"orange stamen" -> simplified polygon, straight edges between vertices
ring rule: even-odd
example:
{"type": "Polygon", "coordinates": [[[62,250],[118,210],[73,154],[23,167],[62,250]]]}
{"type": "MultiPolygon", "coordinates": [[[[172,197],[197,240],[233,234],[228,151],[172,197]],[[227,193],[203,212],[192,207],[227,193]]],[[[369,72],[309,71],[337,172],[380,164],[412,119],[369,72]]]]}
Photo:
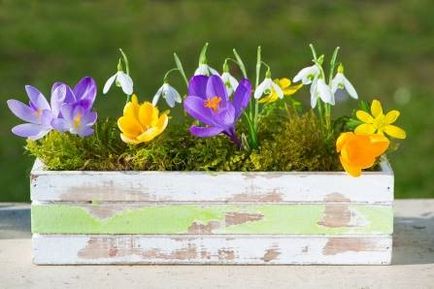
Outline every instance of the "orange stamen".
{"type": "Polygon", "coordinates": [[[210,98],[205,101],[204,106],[211,109],[215,112],[218,110],[220,102],[222,101],[221,97],[215,96],[211,98],[210,98]]]}

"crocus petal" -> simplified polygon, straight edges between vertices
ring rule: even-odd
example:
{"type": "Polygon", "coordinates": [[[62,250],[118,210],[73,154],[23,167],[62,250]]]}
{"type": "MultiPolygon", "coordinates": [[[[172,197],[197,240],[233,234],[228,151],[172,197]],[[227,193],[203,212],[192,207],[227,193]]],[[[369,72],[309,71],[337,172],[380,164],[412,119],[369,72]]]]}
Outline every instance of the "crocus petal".
{"type": "Polygon", "coordinates": [[[227,128],[234,126],[235,120],[235,110],[234,106],[230,103],[228,102],[226,106],[222,109],[215,115],[214,114],[214,118],[218,124],[222,127],[227,128]]]}
{"type": "Polygon", "coordinates": [[[364,111],[360,110],[359,109],[356,113],[356,117],[361,121],[367,123],[373,123],[374,121],[373,117],[368,113],[364,111]]]}
{"type": "Polygon", "coordinates": [[[358,95],[353,85],[349,82],[347,78],[344,77],[344,86],[346,90],[350,96],[351,97],[355,99],[358,99],[358,95]]]}
{"type": "Polygon", "coordinates": [[[138,117],[141,125],[146,128],[146,127],[153,126],[156,121],[158,120],[159,110],[149,102],[144,102],[144,103],[140,105],[138,117]]]}
{"type": "Polygon", "coordinates": [[[121,116],[118,120],[117,124],[122,133],[127,134],[133,136],[137,136],[142,133],[143,129],[139,122],[134,118],[129,118],[125,116],[121,116]]]}
{"type": "Polygon", "coordinates": [[[210,76],[207,83],[206,92],[207,97],[211,98],[212,97],[217,96],[222,98],[223,102],[225,102],[229,100],[228,96],[227,91],[224,84],[222,80],[219,76],[215,75],[211,75],[213,76],[210,76]]]}
{"type": "Polygon", "coordinates": [[[131,138],[122,133],[121,134],[120,136],[122,141],[128,144],[138,144],[141,142],[139,141],[131,138]]]}
{"type": "Polygon", "coordinates": [[[63,104],[60,109],[61,113],[63,118],[68,122],[72,121],[73,117],[73,113],[74,105],[72,104],[63,104]]]}
{"type": "Polygon", "coordinates": [[[25,89],[30,100],[33,106],[37,109],[42,109],[40,110],[46,109],[50,109],[50,106],[48,102],[42,93],[36,88],[30,85],[26,85],[25,88],[25,89]]]}
{"type": "Polygon", "coordinates": [[[383,112],[383,111],[381,103],[377,100],[375,98],[372,102],[371,107],[371,114],[372,114],[374,118],[376,118],[384,113],[383,112]]]}
{"type": "Polygon", "coordinates": [[[354,177],[359,177],[361,174],[361,168],[360,166],[356,166],[348,164],[343,158],[344,157],[340,156],[340,161],[345,171],[350,175],[354,177]]]}
{"type": "Polygon", "coordinates": [[[385,116],[384,122],[387,124],[391,124],[395,122],[399,116],[400,114],[400,112],[396,110],[391,110],[393,111],[388,112],[385,116]]]}
{"type": "Polygon", "coordinates": [[[271,88],[271,85],[272,81],[270,78],[266,78],[259,84],[254,93],[254,98],[257,99],[261,98],[265,92],[267,90],[271,88]]]}
{"type": "Polygon", "coordinates": [[[7,104],[12,113],[19,118],[24,121],[32,123],[36,123],[39,121],[36,116],[36,112],[30,107],[21,102],[20,101],[11,99],[7,101],[7,104]]]}
{"type": "Polygon", "coordinates": [[[215,69],[209,66],[208,67],[208,68],[212,75],[215,75],[220,76],[219,72],[215,69]]]}
{"type": "Polygon", "coordinates": [[[208,79],[209,77],[202,75],[199,75],[192,77],[189,82],[188,91],[188,95],[192,96],[196,96],[200,97],[204,99],[206,98],[206,91],[208,79]]]}
{"type": "Polygon", "coordinates": [[[113,75],[112,75],[106,82],[103,88],[103,94],[106,94],[109,90],[110,88],[113,84],[116,79],[117,75],[117,73],[113,75]]]}
{"type": "Polygon", "coordinates": [[[84,137],[92,135],[94,133],[94,129],[88,126],[83,126],[81,127],[80,127],[78,131],[77,130],[77,134],[81,137],[84,137]]]}
{"type": "Polygon", "coordinates": [[[212,112],[210,109],[205,107],[204,104],[204,99],[201,98],[197,96],[188,96],[184,101],[184,109],[189,115],[203,123],[207,125],[213,126],[217,125],[213,117],[212,112]]]}
{"type": "Polygon", "coordinates": [[[152,101],[152,103],[155,107],[158,103],[159,99],[160,98],[163,91],[163,89],[164,85],[160,87],[155,94],[152,101]]]}
{"type": "Polygon", "coordinates": [[[35,140],[39,139],[46,135],[50,130],[50,128],[47,128],[41,125],[35,124],[27,123],[25,124],[21,124],[16,126],[12,128],[12,132],[16,135],[22,137],[27,137],[32,139],[35,140]]]}
{"type": "Polygon", "coordinates": [[[97,117],[97,113],[95,112],[87,112],[82,118],[82,122],[84,126],[91,126],[96,123],[97,117]]]}
{"type": "Polygon", "coordinates": [[[191,134],[192,134],[199,137],[210,137],[215,136],[221,133],[224,129],[219,127],[207,127],[191,126],[190,129],[191,134]]]}
{"type": "Polygon", "coordinates": [[[50,102],[51,104],[52,112],[55,117],[59,117],[58,116],[60,112],[60,108],[63,103],[65,103],[66,93],[66,85],[62,83],[58,83],[55,85],[53,85],[52,89],[50,102]]]}
{"type": "Polygon", "coordinates": [[[249,103],[251,98],[252,85],[248,79],[244,79],[242,80],[241,80],[234,94],[233,101],[233,105],[235,109],[235,118],[238,119],[241,115],[249,103]]]}
{"type": "Polygon", "coordinates": [[[96,97],[97,89],[96,83],[94,79],[90,77],[86,76],[88,77],[83,77],[75,86],[73,90],[74,94],[78,100],[86,99],[89,103],[91,107],[94,102],[96,97]]]}
{"type": "Polygon", "coordinates": [[[375,133],[376,129],[376,128],[373,124],[365,123],[363,124],[359,124],[361,125],[357,126],[355,130],[354,129],[355,134],[362,135],[369,135],[375,133]]]}
{"type": "Polygon", "coordinates": [[[62,132],[68,131],[69,129],[69,127],[68,122],[61,118],[57,118],[57,119],[52,120],[51,125],[55,130],[62,132]]]}
{"type": "Polygon", "coordinates": [[[406,137],[406,132],[402,129],[396,126],[392,125],[386,125],[384,128],[384,132],[390,136],[399,139],[405,139],[406,137]]]}
{"type": "Polygon", "coordinates": [[[151,127],[138,136],[137,139],[138,140],[142,142],[148,142],[155,138],[159,133],[157,128],[155,127],[151,127]]]}
{"type": "Polygon", "coordinates": [[[117,80],[118,80],[124,93],[128,95],[131,95],[133,92],[133,82],[130,76],[125,73],[121,71],[119,71],[117,76],[117,80]]]}

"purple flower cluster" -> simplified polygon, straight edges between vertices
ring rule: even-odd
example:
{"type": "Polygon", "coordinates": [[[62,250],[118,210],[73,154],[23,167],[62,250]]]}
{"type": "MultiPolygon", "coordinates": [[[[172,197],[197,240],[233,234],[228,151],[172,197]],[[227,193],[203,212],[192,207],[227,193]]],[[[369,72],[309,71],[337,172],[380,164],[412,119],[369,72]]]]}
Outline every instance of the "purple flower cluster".
{"type": "Polygon", "coordinates": [[[94,79],[90,77],[84,77],[75,85],[73,89],[65,83],[57,82],[52,85],[50,103],[38,89],[27,84],[25,88],[30,101],[28,105],[13,99],[7,101],[8,106],[12,113],[25,122],[12,128],[12,132],[16,135],[34,140],[40,139],[52,130],[64,132],[68,131],[72,134],[78,135],[82,137],[91,135],[94,131],[92,127],[95,123],[97,118],[97,113],[92,111],[92,107],[96,97],[97,89],[94,79]]]}

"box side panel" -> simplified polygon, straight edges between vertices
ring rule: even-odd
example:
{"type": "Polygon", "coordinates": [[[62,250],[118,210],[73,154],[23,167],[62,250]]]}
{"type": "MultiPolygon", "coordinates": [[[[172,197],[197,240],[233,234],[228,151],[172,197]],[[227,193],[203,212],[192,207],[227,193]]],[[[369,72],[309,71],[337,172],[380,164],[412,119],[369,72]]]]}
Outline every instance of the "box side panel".
{"type": "Polygon", "coordinates": [[[348,236],[343,237],[295,236],[253,236],[249,237],[235,236],[153,236],[131,235],[116,236],[44,235],[33,235],[33,246],[34,264],[390,264],[392,243],[391,236],[362,237],[348,236]]]}
{"type": "Polygon", "coordinates": [[[54,234],[203,234],[326,234],[332,235],[353,234],[391,234],[393,229],[393,212],[391,206],[366,204],[333,203],[325,204],[270,204],[252,205],[190,204],[167,204],[131,203],[119,203],[81,204],[74,203],[66,204],[32,204],[32,229],[33,233],[54,234]]]}
{"type": "Polygon", "coordinates": [[[87,172],[54,172],[38,174],[34,172],[31,178],[31,199],[35,201],[101,201],[188,202],[262,203],[309,202],[342,202],[365,203],[391,203],[393,199],[393,175],[385,174],[365,174],[358,178],[354,178],[342,173],[313,173],[309,174],[287,173],[218,173],[214,174],[194,172],[87,172]]]}

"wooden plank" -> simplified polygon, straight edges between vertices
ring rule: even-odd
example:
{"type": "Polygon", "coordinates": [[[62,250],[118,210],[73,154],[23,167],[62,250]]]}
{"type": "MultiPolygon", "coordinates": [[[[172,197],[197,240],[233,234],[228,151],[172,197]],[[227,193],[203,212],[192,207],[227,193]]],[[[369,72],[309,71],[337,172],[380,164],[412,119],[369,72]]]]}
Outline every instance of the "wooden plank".
{"type": "Polygon", "coordinates": [[[107,172],[97,171],[46,171],[40,162],[36,161],[31,174],[31,199],[35,201],[100,201],[195,202],[255,203],[328,202],[379,203],[391,203],[393,199],[393,173],[386,161],[382,163],[382,171],[376,172],[364,172],[360,178],[353,178],[342,172],[179,172],[133,171],[113,171],[107,172]]]}
{"type": "Polygon", "coordinates": [[[170,236],[108,235],[104,236],[98,235],[89,236],[79,235],[37,235],[33,235],[33,263],[38,264],[334,264],[390,264],[392,245],[392,238],[388,236],[343,236],[339,237],[325,236],[252,236],[248,237],[238,236],[170,236]]]}
{"type": "Polygon", "coordinates": [[[153,204],[140,202],[94,203],[74,203],[32,204],[32,229],[33,233],[60,234],[179,234],[292,234],[310,235],[375,234],[391,234],[393,230],[393,213],[392,206],[365,204],[333,203],[323,204],[259,204],[255,205],[203,204],[153,204]]]}

